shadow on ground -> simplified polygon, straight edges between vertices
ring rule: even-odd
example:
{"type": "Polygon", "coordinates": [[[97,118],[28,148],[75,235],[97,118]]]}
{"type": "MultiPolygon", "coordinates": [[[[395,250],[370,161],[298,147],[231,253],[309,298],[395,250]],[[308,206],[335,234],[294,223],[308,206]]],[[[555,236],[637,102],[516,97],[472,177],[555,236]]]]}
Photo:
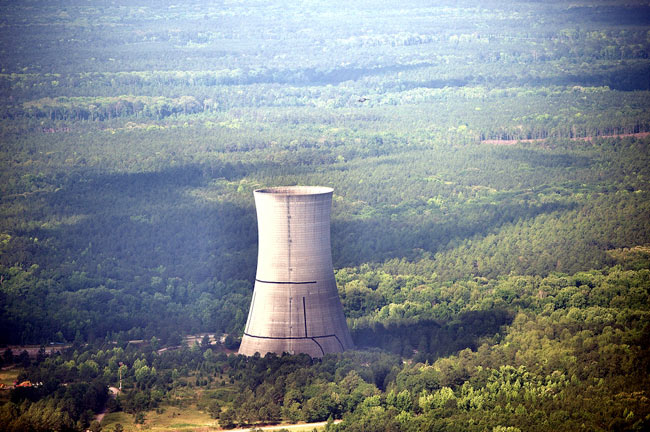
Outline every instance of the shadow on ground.
{"type": "Polygon", "coordinates": [[[445,321],[426,320],[413,323],[375,323],[371,326],[357,328],[352,330],[352,336],[357,348],[380,348],[420,362],[427,361],[431,363],[439,357],[444,357],[464,349],[476,350],[481,338],[493,336],[501,331],[501,327],[511,323],[514,316],[511,312],[501,309],[470,311],[461,313],[451,320],[445,321]]]}

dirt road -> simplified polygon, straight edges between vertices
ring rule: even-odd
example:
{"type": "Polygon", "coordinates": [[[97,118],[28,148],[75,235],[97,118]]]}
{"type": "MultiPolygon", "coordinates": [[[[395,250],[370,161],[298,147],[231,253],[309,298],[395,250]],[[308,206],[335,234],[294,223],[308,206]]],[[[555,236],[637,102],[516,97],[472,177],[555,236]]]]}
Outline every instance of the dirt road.
{"type": "MultiPolygon", "coordinates": [[[[95,419],[98,423],[102,423],[101,422],[106,414],[107,414],[107,411],[106,404],[103,409],[100,413],[96,414],[95,419]]],[[[115,398],[120,391],[118,388],[114,387],[109,387],[109,399],[114,398],[115,398]]]]}

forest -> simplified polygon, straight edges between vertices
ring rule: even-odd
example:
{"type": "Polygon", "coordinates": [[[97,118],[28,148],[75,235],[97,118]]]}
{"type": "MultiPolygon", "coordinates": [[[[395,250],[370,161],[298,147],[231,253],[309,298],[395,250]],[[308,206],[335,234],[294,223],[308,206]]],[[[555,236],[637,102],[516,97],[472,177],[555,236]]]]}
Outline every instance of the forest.
{"type": "Polygon", "coordinates": [[[417,0],[403,6],[383,0],[304,2],[61,0],[0,3],[0,345],[1,380],[40,383],[30,388],[0,388],[0,429],[9,431],[160,430],[213,429],[324,421],[329,431],[409,431],[648,430],[650,423],[650,9],[644,1],[417,0]],[[236,354],[250,305],[257,258],[257,231],[253,189],[280,185],[320,185],[334,188],[331,235],[337,287],[357,350],[319,359],[283,354],[247,358],[236,354]],[[198,334],[228,335],[224,343],[210,338],[185,346],[184,337],[198,334]],[[28,345],[44,348],[36,357],[21,352],[28,345]],[[45,347],[66,346],[60,354],[48,354],[45,347]],[[106,407],[109,412],[100,424],[93,419],[106,407]],[[123,384],[117,397],[107,390],[123,384]]]}

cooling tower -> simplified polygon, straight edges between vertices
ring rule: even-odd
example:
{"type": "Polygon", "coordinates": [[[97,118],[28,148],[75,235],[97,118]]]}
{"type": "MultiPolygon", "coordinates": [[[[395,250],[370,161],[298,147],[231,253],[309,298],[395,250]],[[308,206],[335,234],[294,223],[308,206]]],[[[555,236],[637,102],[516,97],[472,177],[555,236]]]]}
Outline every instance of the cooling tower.
{"type": "Polygon", "coordinates": [[[287,352],[292,354],[305,353],[313,357],[320,357],[328,353],[337,353],[353,347],[338,294],[332,266],[330,239],[330,213],[333,189],[324,187],[292,186],[260,189],[254,192],[258,223],[259,247],[256,280],[247,322],[239,353],[246,355],[287,352]]]}

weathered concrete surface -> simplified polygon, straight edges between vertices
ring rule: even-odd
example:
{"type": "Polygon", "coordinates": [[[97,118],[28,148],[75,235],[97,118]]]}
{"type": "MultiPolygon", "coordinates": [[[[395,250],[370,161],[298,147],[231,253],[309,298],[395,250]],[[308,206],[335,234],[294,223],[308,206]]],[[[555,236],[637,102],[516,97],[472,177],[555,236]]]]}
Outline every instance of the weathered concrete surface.
{"type": "Polygon", "coordinates": [[[239,353],[246,355],[287,352],[292,353],[305,353],[318,358],[324,354],[340,352],[353,347],[338,294],[332,266],[330,238],[330,214],[333,189],[324,187],[294,186],[261,189],[254,192],[258,219],[259,247],[257,272],[254,291],[248,318],[239,353]]]}

